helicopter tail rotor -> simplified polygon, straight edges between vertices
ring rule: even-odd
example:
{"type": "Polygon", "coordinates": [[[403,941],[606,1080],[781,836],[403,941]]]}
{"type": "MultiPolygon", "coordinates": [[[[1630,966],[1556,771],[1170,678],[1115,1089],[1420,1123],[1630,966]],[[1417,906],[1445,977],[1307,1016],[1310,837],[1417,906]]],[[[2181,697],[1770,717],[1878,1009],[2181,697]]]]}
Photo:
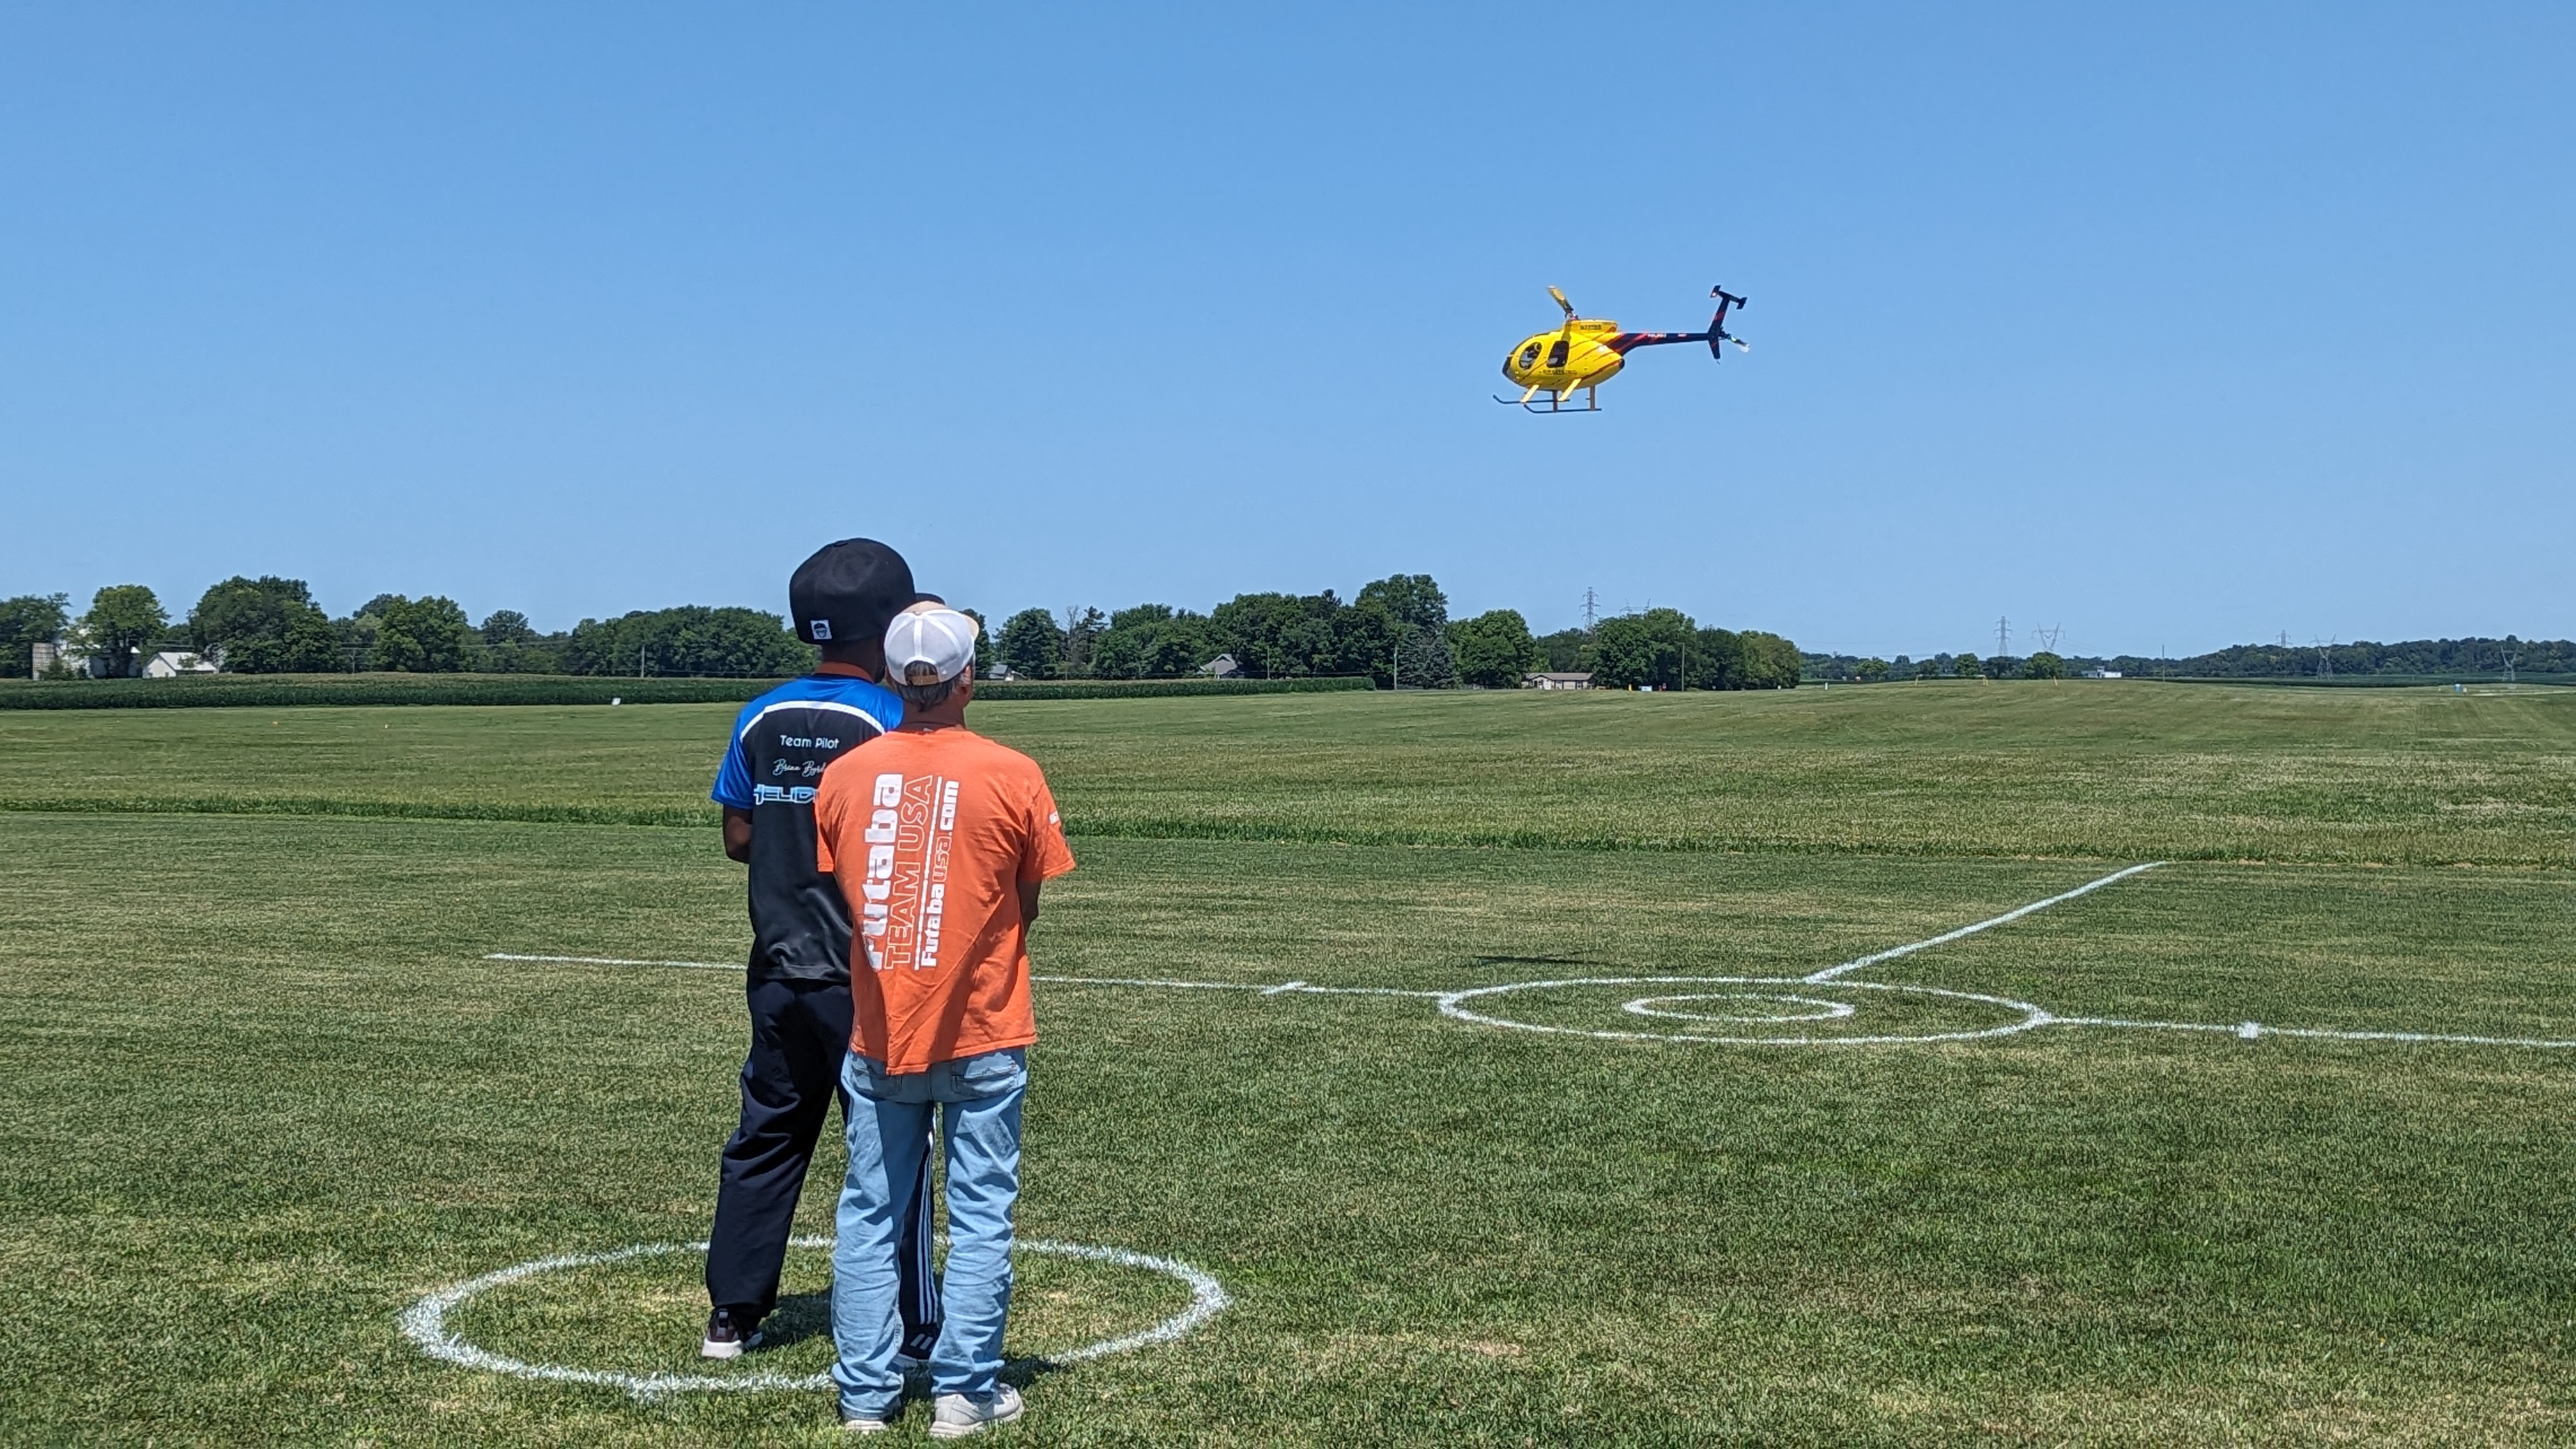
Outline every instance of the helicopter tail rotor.
{"type": "Polygon", "coordinates": [[[1742,351],[1749,352],[1749,344],[1727,332],[1724,323],[1730,307],[1741,309],[1750,305],[1745,297],[1726,292],[1721,285],[1712,288],[1711,296],[1718,299],[1719,304],[1705,335],[1713,360],[1722,360],[1722,343],[1732,342],[1742,351]]]}

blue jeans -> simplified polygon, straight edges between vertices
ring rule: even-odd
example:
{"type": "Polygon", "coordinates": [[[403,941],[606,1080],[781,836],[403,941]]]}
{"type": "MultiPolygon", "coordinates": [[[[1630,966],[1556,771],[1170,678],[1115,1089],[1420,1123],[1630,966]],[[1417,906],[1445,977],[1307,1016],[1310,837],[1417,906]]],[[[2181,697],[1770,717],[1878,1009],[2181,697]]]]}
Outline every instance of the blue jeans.
{"type": "Polygon", "coordinates": [[[892,1363],[904,1331],[899,1309],[899,1244],[906,1207],[889,1185],[914,1183],[922,1172],[934,1111],[945,1143],[950,1244],[944,1275],[944,1320],[930,1366],[934,1393],[987,1397],[996,1389],[1011,1282],[1012,1217],[1018,1190],[1021,1114],[1027,1081],[1025,1048],[1013,1048],[935,1064],[927,1072],[896,1075],[855,1051],[846,1057],[841,1077],[853,1105],[847,1118],[849,1173],[839,1202],[831,1306],[837,1357],[832,1373],[844,1417],[888,1418],[901,1403],[902,1377],[892,1363]]]}

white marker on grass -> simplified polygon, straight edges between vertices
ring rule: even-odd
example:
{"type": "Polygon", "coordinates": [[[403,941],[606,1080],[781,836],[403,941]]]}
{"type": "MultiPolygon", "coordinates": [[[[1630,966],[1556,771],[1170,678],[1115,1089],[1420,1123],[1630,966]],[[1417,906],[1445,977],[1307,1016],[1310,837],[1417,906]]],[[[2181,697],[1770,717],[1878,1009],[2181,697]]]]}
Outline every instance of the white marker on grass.
{"type": "Polygon", "coordinates": [[[1848,973],[1954,941],[2006,924],[2031,914],[2074,899],[2124,879],[2161,866],[2166,862],[2149,862],[2128,867],[2065,892],[1937,936],[1882,951],[1812,973],[1802,980],[1811,984],[1833,981],[1848,973]]]}
{"type": "MultiPolygon", "coordinates": [[[[543,1381],[616,1388],[644,1401],[689,1392],[827,1391],[832,1387],[828,1372],[802,1376],[765,1372],[715,1374],[637,1373],[525,1362],[469,1343],[446,1327],[446,1315],[480,1293],[539,1275],[642,1258],[707,1250],[707,1242],[644,1244],[596,1253],[560,1255],[512,1265],[424,1295],[401,1314],[400,1329],[428,1356],[472,1369],[543,1381]]],[[[1135,1333],[1037,1357],[1043,1362],[1068,1365],[1180,1339],[1229,1306],[1231,1299],[1214,1276],[1184,1263],[1118,1248],[1040,1239],[1020,1239],[1014,1250],[1140,1269],[1177,1279],[1191,1290],[1191,1304],[1181,1312],[1135,1333]]],[[[797,1237],[791,1246],[826,1250],[834,1244],[828,1237],[797,1237]]]]}

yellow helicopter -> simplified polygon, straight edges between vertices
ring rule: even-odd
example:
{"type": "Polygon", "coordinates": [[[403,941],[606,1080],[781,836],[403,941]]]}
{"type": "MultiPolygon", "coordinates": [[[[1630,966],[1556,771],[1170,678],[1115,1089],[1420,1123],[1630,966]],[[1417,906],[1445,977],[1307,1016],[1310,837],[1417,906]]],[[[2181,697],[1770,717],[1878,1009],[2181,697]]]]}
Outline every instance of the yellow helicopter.
{"type": "Polygon", "coordinates": [[[1705,332],[1620,332],[1617,322],[1579,317],[1561,290],[1552,286],[1547,289],[1564,313],[1562,329],[1526,337],[1506,358],[1501,371],[1513,383],[1526,388],[1518,399],[1498,397],[1494,400],[1533,412],[1598,411],[1597,387],[1624,369],[1626,354],[1637,347],[1705,341],[1713,358],[1721,358],[1721,344],[1731,342],[1745,352],[1750,346],[1723,329],[1729,309],[1746,307],[1748,300],[1717,287],[1710,292],[1720,305],[1705,332]],[[1566,406],[1575,390],[1584,390],[1588,402],[1578,409],[1566,406]],[[1535,400],[1543,392],[1549,394],[1543,406],[1535,400]]]}

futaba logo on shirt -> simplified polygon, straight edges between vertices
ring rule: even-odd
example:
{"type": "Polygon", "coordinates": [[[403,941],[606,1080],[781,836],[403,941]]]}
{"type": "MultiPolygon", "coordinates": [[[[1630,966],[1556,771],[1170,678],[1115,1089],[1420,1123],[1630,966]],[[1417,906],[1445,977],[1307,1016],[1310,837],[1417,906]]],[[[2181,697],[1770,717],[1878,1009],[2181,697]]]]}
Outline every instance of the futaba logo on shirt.
{"type": "Polygon", "coordinates": [[[959,784],[933,775],[909,779],[895,771],[877,774],[871,790],[869,822],[862,836],[867,849],[859,936],[875,970],[937,970],[959,784]]]}

